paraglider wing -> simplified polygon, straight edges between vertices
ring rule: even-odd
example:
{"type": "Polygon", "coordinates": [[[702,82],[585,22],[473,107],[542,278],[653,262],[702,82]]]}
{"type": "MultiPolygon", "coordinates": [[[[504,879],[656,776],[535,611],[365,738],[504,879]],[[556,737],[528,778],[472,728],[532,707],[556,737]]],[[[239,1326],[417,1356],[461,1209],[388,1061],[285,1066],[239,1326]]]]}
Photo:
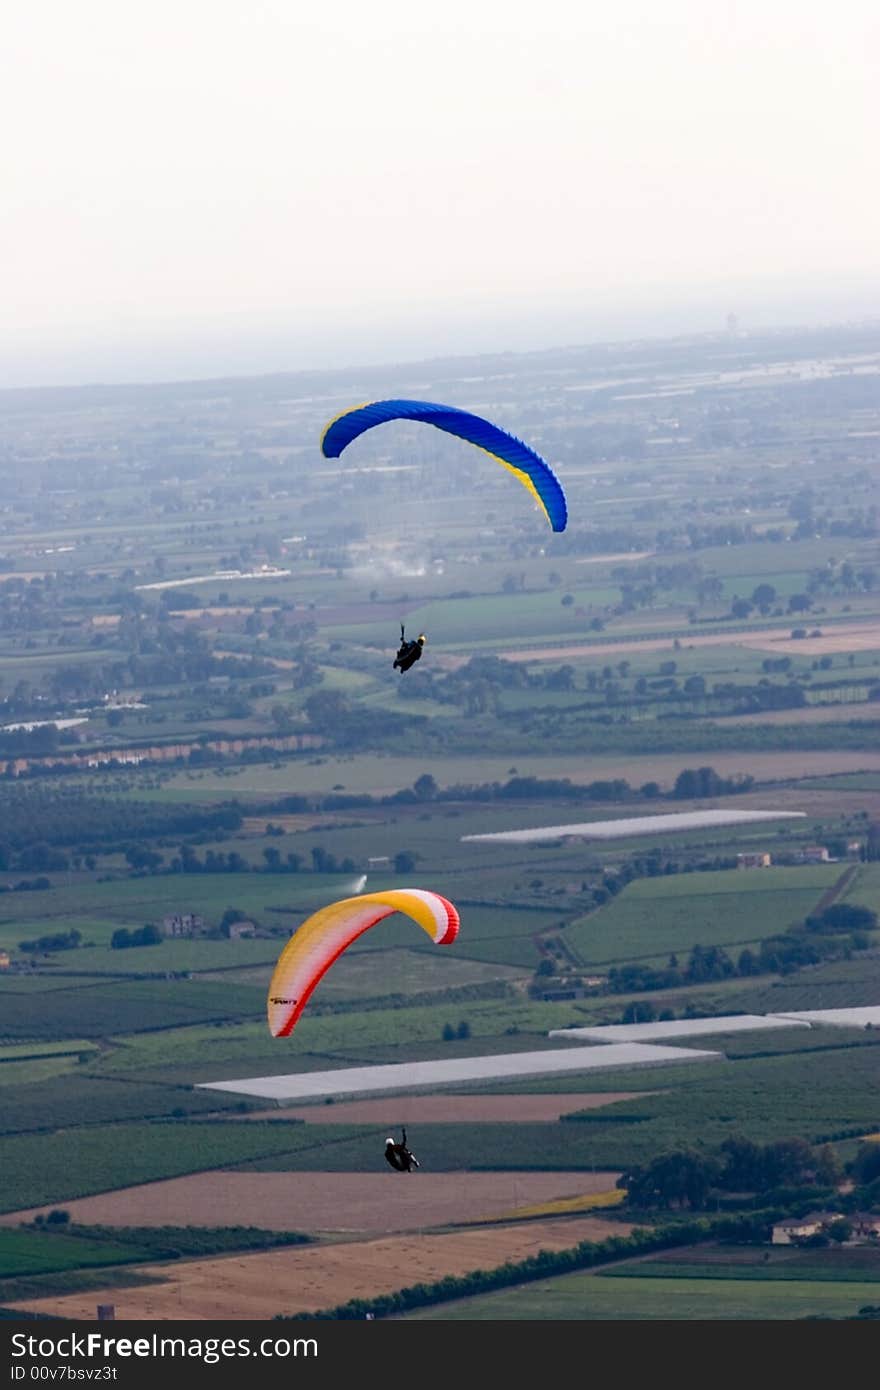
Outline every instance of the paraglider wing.
{"type": "Polygon", "coordinates": [[[364,932],[394,912],[401,912],[408,916],[439,945],[451,945],[459,932],[459,917],[454,905],[439,895],[422,889],[392,889],[341,900],[324,907],[307,919],[293,934],[280,955],[270,983],[267,1007],[269,1028],[273,1036],[286,1036],[291,1033],[308,999],[322,977],[343,951],[364,932]]]}
{"type": "Polygon", "coordinates": [[[347,410],[329,422],[322,435],[321,446],[325,458],[338,457],[349,443],[373,426],[399,419],[408,419],[430,424],[483,449],[517,477],[539,503],[554,531],[563,532],[567,523],[567,506],[561,485],[549,466],[536,451],[515,436],[479,416],[452,406],[429,402],[391,399],[362,404],[347,410]]]}

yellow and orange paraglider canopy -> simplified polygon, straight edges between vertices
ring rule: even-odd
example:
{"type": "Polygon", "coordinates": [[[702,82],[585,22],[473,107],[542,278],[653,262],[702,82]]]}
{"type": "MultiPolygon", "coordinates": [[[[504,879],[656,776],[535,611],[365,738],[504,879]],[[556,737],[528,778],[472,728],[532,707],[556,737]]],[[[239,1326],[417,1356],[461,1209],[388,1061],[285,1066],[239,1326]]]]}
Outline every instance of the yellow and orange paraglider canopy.
{"type": "Polygon", "coordinates": [[[267,1007],[269,1029],[273,1036],[286,1036],[291,1033],[305,1005],[321,978],[346,948],[368,929],[395,912],[406,914],[439,945],[451,945],[459,932],[459,916],[454,906],[439,894],[409,887],[347,898],[328,905],[312,915],[295,931],[281,953],[271,979],[267,1007]]]}

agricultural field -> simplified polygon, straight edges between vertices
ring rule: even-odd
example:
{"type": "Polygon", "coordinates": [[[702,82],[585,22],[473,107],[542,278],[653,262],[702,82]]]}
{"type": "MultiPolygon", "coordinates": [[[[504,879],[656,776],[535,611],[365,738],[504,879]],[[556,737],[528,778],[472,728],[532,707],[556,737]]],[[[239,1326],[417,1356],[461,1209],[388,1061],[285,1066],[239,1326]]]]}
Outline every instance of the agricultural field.
{"type": "Polygon", "coordinates": [[[566,928],[565,939],[586,967],[598,967],[630,960],[662,958],[691,949],[696,942],[704,946],[720,946],[731,952],[776,934],[809,915],[822,895],[840,876],[837,866],[816,865],[791,868],[679,875],[663,880],[649,879],[630,884],[606,907],[566,928]]]}
{"type": "Polygon", "coordinates": [[[666,1251],[635,1261],[622,1262],[611,1271],[605,1270],[602,1277],[621,1278],[712,1278],[754,1280],[764,1283],[770,1280],[790,1281],[794,1280],[872,1283],[880,1284],[880,1247],[873,1245],[810,1249],[791,1246],[770,1246],[763,1248],[710,1243],[706,1245],[666,1251]]]}
{"type": "Polygon", "coordinates": [[[844,773],[832,777],[822,778],[806,778],[802,784],[805,791],[838,791],[869,792],[880,791],[880,773],[844,773]]]}
{"type": "MultiPolygon", "coordinates": [[[[386,796],[412,786],[418,777],[429,771],[441,787],[507,780],[512,775],[570,779],[578,783],[621,777],[636,787],[651,780],[670,790],[681,769],[695,761],[688,753],[657,751],[610,755],[597,749],[584,753],[575,747],[552,754],[533,752],[534,745],[505,755],[488,751],[476,761],[473,755],[454,756],[443,752],[375,755],[327,756],[319,760],[303,758],[274,767],[270,763],[244,767],[232,777],[217,771],[197,774],[174,772],[157,791],[143,790],[144,799],[197,801],[235,797],[255,802],[286,796],[325,792],[337,786],[346,793],[386,796]]],[[[837,787],[837,774],[868,775],[880,772],[880,754],[863,742],[861,749],[849,750],[756,748],[730,752],[708,730],[697,761],[712,765],[724,777],[750,771],[762,783],[794,782],[802,778],[834,773],[832,790],[837,787]]],[[[873,784],[853,790],[876,790],[873,784]]]]}
{"type": "Polygon", "coordinates": [[[436,1307],[402,1315],[411,1320],[603,1320],[730,1320],[765,1321],[803,1319],[818,1316],[837,1318],[853,1318],[860,1308],[877,1302],[877,1282],[809,1281],[747,1281],[722,1277],[666,1280],[634,1277],[618,1281],[604,1278],[598,1273],[579,1273],[531,1283],[510,1290],[442,1304],[436,1307]]]}
{"type": "Polygon", "coordinates": [[[119,1242],[82,1239],[74,1242],[67,1238],[46,1231],[26,1232],[10,1228],[0,1228],[0,1281],[29,1275],[106,1265],[118,1265],[137,1258],[129,1247],[119,1242]]]}
{"type": "MultiPolygon", "coordinates": [[[[225,1170],[206,1175],[191,1175],[76,1199],[65,1204],[72,1223],[90,1229],[99,1228],[122,1239],[131,1226],[154,1231],[157,1239],[165,1225],[190,1226],[194,1233],[233,1223],[278,1234],[305,1233],[315,1237],[376,1237],[392,1229],[412,1232],[552,1216],[559,1209],[568,1215],[598,1217],[606,1231],[606,1209],[620,1193],[614,1185],[618,1173],[573,1171],[498,1174],[475,1172],[466,1184],[454,1173],[438,1173],[426,1181],[417,1175],[409,1185],[394,1184],[391,1174],[372,1172],[354,1174],[320,1169],[299,1171],[294,1178],[282,1170],[258,1173],[225,1170]]],[[[39,1212],[24,1211],[0,1217],[0,1237],[17,1232],[39,1212]]]]}
{"type": "MultiPolygon", "coordinates": [[[[625,1220],[565,1206],[603,1195],[592,1184],[677,1146],[801,1137],[853,1157],[860,1133],[878,1133],[876,1030],[821,1027],[708,1038],[720,1060],[473,1086],[461,1097],[428,1094],[285,1108],[198,1087],[201,1082],[566,1047],[551,1031],[639,1016],[793,1011],[880,1003],[880,937],[872,923],[839,935],[829,957],[701,978],[683,973],[696,946],[738,957],[830,904],[880,913],[880,574],[876,378],[849,367],[877,357],[876,329],[852,326],[731,338],[616,345],[335,373],[0,396],[0,468],[5,496],[0,562],[0,1304],[27,1280],[51,1280],[55,1314],[91,1316],[102,1285],[127,1316],[269,1316],[293,1310],[307,1269],[315,1273],[313,1312],[350,1265],[352,1293],[386,1286],[402,1267],[427,1280],[574,1238],[575,1222],[625,1220]],[[481,469],[443,432],[394,425],[338,462],[317,455],[320,424],[353,393],[480,398],[552,456],[569,498],[569,528],[551,534],[503,470],[481,469]],[[318,908],[343,897],[409,885],[446,895],[460,910],[461,932],[448,952],[396,915],[365,934],[329,969],[290,1038],[271,1037],[264,1012],[272,968],[291,933],[318,908]],[[326,1250],[216,1250],[131,1262],[127,1222],[200,1226],[225,1201],[258,1227],[267,1192],[287,1226],[310,1206],[333,1233],[326,1250]],[[512,845],[462,840],[470,835],[726,806],[805,812],[804,819],[645,837],[512,845]],[[18,1215],[64,1205],[96,1225],[112,1209],[117,1235],[21,1231],[18,1215]],[[404,1195],[381,1161],[384,1133],[409,1124],[424,1171],[404,1195]],[[681,970],[672,983],[617,992],[612,970],[666,967],[674,955],[681,970]],[[429,633],[424,658],[403,678],[390,667],[401,625],[429,633]],[[193,935],[160,936],[165,917],[199,916],[193,935]],[[737,872],[737,853],[767,850],[772,868],[737,872]],[[683,794],[679,775],[700,769],[705,795],[683,794]],[[824,844],[832,862],[802,866],[798,853],[824,844]],[[439,1196],[411,1229],[428,1176],[439,1196]],[[332,1216],[361,1231],[356,1257],[332,1216]],[[253,923],[254,935],[234,939],[235,918],[253,923]]],[[[700,1251],[512,1290],[432,1317],[805,1317],[870,1303],[871,1270],[850,1266],[711,1259],[700,1251]]]]}
{"type": "Polygon", "coordinates": [[[852,1317],[863,1306],[876,1304],[880,1290],[880,1251],[862,1247],[808,1250],[785,1247],[743,1247],[711,1243],[618,1262],[592,1272],[566,1275],[406,1314],[408,1318],[491,1319],[594,1318],[613,1319],[649,1318],[691,1319],[765,1318],[852,1317]]]}
{"type": "MultiPolygon", "coordinates": [[[[253,986],[216,983],[198,980],[188,981],[189,990],[160,979],[144,982],[113,978],[99,984],[74,990],[56,991],[52,1004],[52,1031],[58,1038],[69,1034],[75,1038],[86,1034],[91,1038],[102,1038],[118,1032],[171,1028],[183,1024],[230,1020],[261,1015],[265,1006],[265,993],[253,986]]],[[[44,1012],[30,995],[14,994],[3,1002],[2,1030],[6,1037],[38,1038],[45,1027],[44,1012]]]]}
{"type": "Polygon", "coordinates": [[[8,1212],[62,1202],[89,1193],[109,1190],[189,1172],[206,1171],[266,1155],[273,1150],[290,1151],[300,1143],[313,1150],[320,1142],[320,1134],[298,1126],[264,1124],[223,1126],[213,1123],[180,1124],[172,1120],[165,1123],[125,1123],[114,1125],[81,1126],[44,1133],[0,1137],[0,1156],[7,1179],[0,1202],[0,1209],[8,1212]]]}
{"type": "Polygon", "coordinates": [[[564,1220],[525,1222],[447,1233],[416,1232],[356,1242],[344,1241],[311,1247],[176,1264],[147,1264],[137,1268],[144,1285],[93,1287],[86,1293],[31,1298],[7,1304],[10,1308],[76,1319],[92,1317],[95,1302],[113,1302],[122,1318],[240,1320],[319,1311],[352,1297],[368,1297],[398,1289],[402,1269],[417,1282],[464,1274],[473,1269],[525,1258],[541,1249],[559,1249],[583,1239],[601,1239],[610,1233],[625,1233],[628,1227],[592,1215],[564,1220]]]}

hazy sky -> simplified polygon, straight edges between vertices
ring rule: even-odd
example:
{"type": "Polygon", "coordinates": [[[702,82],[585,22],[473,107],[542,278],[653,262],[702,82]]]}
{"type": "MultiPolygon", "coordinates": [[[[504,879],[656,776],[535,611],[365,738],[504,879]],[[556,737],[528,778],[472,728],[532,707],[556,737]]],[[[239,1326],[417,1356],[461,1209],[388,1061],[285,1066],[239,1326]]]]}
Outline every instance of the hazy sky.
{"type": "Polygon", "coordinates": [[[750,323],[880,315],[880,4],[872,0],[491,0],[195,0],[9,0],[0,37],[0,308],[0,384],[203,376],[580,341],[644,332],[721,327],[728,310],[750,323]]]}

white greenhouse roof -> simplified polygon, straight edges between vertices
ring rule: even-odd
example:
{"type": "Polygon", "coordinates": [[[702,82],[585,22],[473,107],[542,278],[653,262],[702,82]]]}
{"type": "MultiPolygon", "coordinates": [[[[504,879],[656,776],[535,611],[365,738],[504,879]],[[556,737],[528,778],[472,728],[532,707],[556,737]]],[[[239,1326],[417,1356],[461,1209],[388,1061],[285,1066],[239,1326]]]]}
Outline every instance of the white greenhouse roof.
{"type": "Polygon", "coordinates": [[[806,812],[775,810],[737,810],[714,809],[634,817],[461,836],[461,840],[475,842],[525,843],[563,838],[602,839],[622,838],[720,826],[729,826],[790,818],[805,818],[806,812]]]}
{"type": "Polygon", "coordinates": [[[674,1038],[788,1027],[810,1028],[807,1016],[744,1015],[723,1016],[615,1025],[602,1025],[551,1030],[547,1036],[554,1038],[587,1038],[606,1042],[646,1042],[656,1039],[674,1038]]]}
{"type": "Polygon", "coordinates": [[[329,1096],[350,1096],[371,1092],[394,1092],[470,1082],[498,1081],[527,1076],[723,1059],[723,1053],[622,1042],[607,1045],[384,1065],[248,1078],[214,1083],[201,1083],[197,1088],[224,1091],[280,1101],[298,1101],[329,1096]]]}
{"type": "Polygon", "coordinates": [[[880,1005],[871,1006],[820,1010],[795,1011],[776,1016],[791,1020],[834,1026],[864,1027],[869,1024],[880,1029],[880,1005]]]}
{"type": "Polygon", "coordinates": [[[786,1027],[811,1027],[818,1025],[864,1027],[870,1024],[880,1029],[880,1005],[861,1007],[798,1011],[760,1015],[733,1015],[616,1025],[601,1025],[549,1030],[548,1037],[563,1039],[590,1039],[610,1044],[627,1042],[647,1044],[656,1039],[682,1038],[786,1027]]]}

